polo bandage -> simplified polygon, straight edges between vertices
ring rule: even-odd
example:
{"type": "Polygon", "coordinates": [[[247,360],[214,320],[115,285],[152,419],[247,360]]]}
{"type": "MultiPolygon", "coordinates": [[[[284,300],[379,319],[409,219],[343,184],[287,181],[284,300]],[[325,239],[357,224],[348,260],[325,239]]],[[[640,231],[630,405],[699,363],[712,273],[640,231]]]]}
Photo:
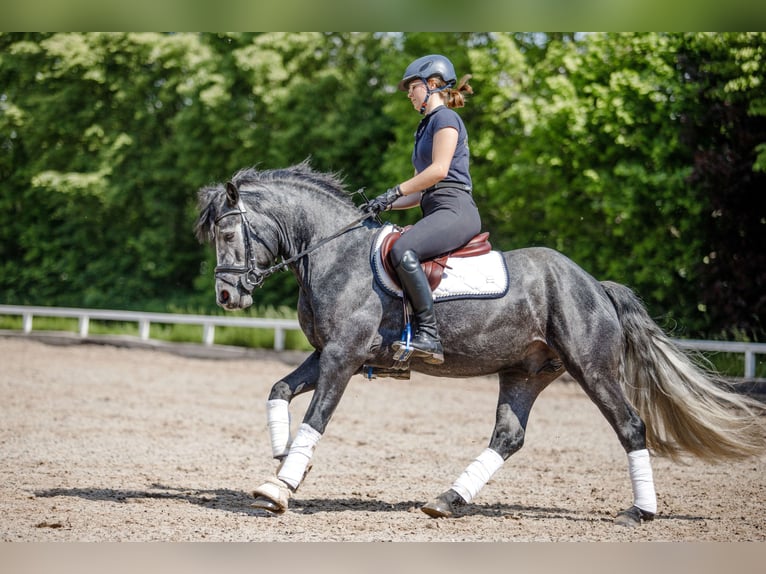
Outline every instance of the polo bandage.
{"type": "Polygon", "coordinates": [[[322,435],[308,425],[304,423],[300,427],[298,432],[289,449],[289,452],[278,474],[278,478],[288,484],[294,489],[300,485],[312,456],[315,447],[322,435]]]}
{"type": "Polygon", "coordinates": [[[628,453],[628,460],[630,476],[634,498],[633,504],[641,510],[654,514],[657,510],[657,503],[655,490],[649,453],[647,449],[644,449],[628,453]]]}
{"type": "Polygon", "coordinates": [[[471,502],[478,493],[486,484],[494,474],[498,470],[502,467],[504,460],[498,453],[488,447],[465,469],[452,486],[452,489],[456,491],[466,502],[471,502]]]}
{"type": "Polygon", "coordinates": [[[267,415],[268,427],[271,441],[272,453],[275,458],[287,455],[290,442],[290,424],[289,405],[288,401],[281,399],[273,399],[267,401],[267,415]]]}

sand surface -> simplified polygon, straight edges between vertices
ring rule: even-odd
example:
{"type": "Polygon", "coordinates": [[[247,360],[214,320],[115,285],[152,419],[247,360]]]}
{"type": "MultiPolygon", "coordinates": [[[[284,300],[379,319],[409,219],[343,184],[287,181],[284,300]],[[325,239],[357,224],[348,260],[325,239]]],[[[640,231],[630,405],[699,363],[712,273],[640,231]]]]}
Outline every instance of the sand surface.
{"type": "MultiPolygon", "coordinates": [[[[766,457],[724,465],[652,459],[659,504],[657,519],[633,530],[612,525],[613,514],[632,504],[626,457],[606,421],[574,382],[555,382],[541,395],[532,412],[524,448],[507,462],[472,504],[451,520],[431,520],[418,507],[446,489],[488,442],[498,392],[493,378],[453,380],[414,375],[410,381],[353,378],[334,418],[316,450],[313,468],[285,514],[277,517],[251,507],[251,490],[274,472],[265,419],[265,403],[271,384],[294,368],[301,357],[273,353],[229,359],[193,358],[157,350],[121,348],[105,345],[53,345],[22,337],[0,337],[0,541],[487,541],[766,541],[766,457]]],[[[298,426],[310,396],[300,396],[291,407],[294,429],[298,426]]]]}

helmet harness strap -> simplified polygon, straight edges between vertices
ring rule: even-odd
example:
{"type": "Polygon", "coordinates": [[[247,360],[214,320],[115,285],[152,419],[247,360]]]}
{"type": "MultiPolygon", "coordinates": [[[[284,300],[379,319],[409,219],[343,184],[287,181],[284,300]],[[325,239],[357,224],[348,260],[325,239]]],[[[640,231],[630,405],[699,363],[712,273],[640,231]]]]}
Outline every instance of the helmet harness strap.
{"type": "Polygon", "coordinates": [[[447,85],[437,88],[432,89],[428,84],[427,80],[423,80],[427,92],[425,99],[420,107],[419,112],[421,115],[425,115],[426,110],[429,99],[432,94],[441,92],[450,87],[451,86],[447,85]]]}

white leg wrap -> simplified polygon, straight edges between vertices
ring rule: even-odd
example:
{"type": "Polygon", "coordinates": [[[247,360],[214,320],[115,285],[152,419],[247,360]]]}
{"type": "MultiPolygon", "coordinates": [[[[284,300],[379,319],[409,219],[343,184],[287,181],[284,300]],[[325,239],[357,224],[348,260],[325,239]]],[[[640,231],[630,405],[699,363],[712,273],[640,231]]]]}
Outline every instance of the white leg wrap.
{"type": "Polygon", "coordinates": [[[649,452],[645,449],[628,453],[628,460],[630,476],[634,498],[633,504],[642,510],[655,514],[657,510],[657,503],[649,452]]]}
{"type": "Polygon", "coordinates": [[[304,423],[300,427],[298,432],[290,447],[289,452],[278,474],[278,478],[288,484],[294,489],[299,486],[305,474],[308,464],[311,459],[315,447],[322,435],[308,425],[304,423]]]}
{"type": "Polygon", "coordinates": [[[494,474],[498,470],[502,467],[504,461],[498,453],[491,449],[487,448],[467,467],[451,487],[467,502],[470,502],[486,484],[494,474]]]}
{"type": "Polygon", "coordinates": [[[290,424],[289,405],[288,401],[281,399],[267,400],[267,417],[273,455],[275,458],[287,455],[290,442],[290,424]]]}

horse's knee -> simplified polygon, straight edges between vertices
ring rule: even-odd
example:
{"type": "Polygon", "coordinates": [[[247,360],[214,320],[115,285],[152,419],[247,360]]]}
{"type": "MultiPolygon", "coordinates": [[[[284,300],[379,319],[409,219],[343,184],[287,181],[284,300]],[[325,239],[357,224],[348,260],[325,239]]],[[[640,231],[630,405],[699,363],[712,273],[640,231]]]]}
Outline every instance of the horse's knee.
{"type": "Polygon", "coordinates": [[[280,380],[272,386],[268,399],[273,400],[279,399],[284,400],[290,402],[294,395],[294,394],[288,383],[283,380],[280,380]]]}
{"type": "Polygon", "coordinates": [[[319,353],[315,351],[295,370],[278,381],[273,385],[269,395],[269,400],[274,400],[279,399],[291,402],[294,397],[303,393],[314,390],[316,386],[319,373],[319,353]]]}

